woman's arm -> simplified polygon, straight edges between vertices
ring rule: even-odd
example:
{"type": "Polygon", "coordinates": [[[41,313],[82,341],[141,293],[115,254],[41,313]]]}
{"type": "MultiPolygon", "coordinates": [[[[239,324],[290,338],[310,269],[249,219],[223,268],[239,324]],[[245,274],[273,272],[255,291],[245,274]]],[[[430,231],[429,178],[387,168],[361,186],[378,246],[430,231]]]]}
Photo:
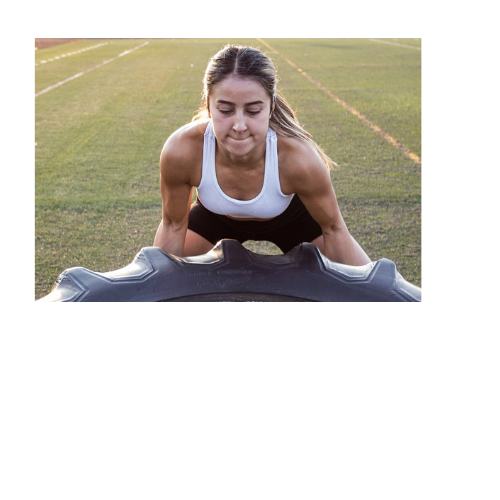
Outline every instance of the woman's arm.
{"type": "Polygon", "coordinates": [[[155,237],[153,245],[173,255],[182,256],[187,227],[193,187],[191,182],[192,168],[192,148],[189,147],[189,143],[179,130],[168,139],[162,151],[160,159],[160,182],[162,201],[162,218],[155,237]]]}
{"type": "Polygon", "coordinates": [[[322,228],[324,248],[322,253],[332,261],[355,266],[355,253],[352,239],[340,211],[328,170],[319,155],[307,144],[294,139],[290,150],[286,156],[284,178],[288,192],[294,192],[298,195],[310,214],[322,228]]]}
{"type": "Polygon", "coordinates": [[[354,248],[351,236],[341,214],[331,181],[325,166],[323,165],[323,175],[319,170],[316,174],[317,178],[310,182],[304,182],[297,192],[301,200],[311,215],[321,227],[323,236],[324,247],[323,254],[332,261],[350,265],[356,265],[354,248]]]}

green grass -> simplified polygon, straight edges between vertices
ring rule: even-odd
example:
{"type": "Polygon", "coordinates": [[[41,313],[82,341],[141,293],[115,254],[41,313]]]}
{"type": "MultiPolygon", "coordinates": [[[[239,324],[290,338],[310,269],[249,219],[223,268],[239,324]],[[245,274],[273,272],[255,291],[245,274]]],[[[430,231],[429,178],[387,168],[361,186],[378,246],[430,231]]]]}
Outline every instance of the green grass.
{"type": "MultiPolygon", "coordinates": [[[[314,138],[340,166],[331,176],[342,212],[350,231],[374,260],[384,257],[392,259],[406,279],[420,286],[421,176],[420,168],[314,85],[285,61],[254,39],[151,39],[148,45],[81,76],[36,98],[35,249],[35,299],[47,294],[59,273],[68,267],[81,266],[98,271],[107,271],[127,265],[142,246],[151,246],[162,214],[158,177],[159,154],[166,139],[175,129],[189,121],[199,104],[204,70],[209,57],[227,42],[250,44],[265,50],[276,61],[281,80],[280,88],[314,138]]],[[[359,39],[265,39],[269,44],[420,157],[420,51],[359,39]]],[[[141,44],[146,40],[84,40],[36,51],[35,58],[36,92],[97,65],[141,44]],[[105,42],[109,43],[97,48],[42,64],[40,61],[105,42]]],[[[257,251],[278,252],[272,244],[249,242],[246,246],[257,251]]],[[[419,45],[412,39],[395,42],[408,45],[419,45]]]]}

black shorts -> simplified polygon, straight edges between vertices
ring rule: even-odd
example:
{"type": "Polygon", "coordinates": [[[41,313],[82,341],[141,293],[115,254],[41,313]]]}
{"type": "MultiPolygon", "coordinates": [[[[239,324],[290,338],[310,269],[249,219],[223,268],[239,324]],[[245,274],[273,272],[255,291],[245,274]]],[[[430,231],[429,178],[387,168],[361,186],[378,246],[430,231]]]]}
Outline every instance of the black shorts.
{"type": "Polygon", "coordinates": [[[321,227],[311,216],[297,195],[295,195],[286,210],[281,214],[267,221],[241,221],[211,212],[202,205],[198,197],[192,205],[189,215],[188,228],[215,245],[220,239],[234,239],[242,243],[248,240],[264,240],[276,244],[284,254],[302,242],[310,242],[322,234],[321,227]]]}

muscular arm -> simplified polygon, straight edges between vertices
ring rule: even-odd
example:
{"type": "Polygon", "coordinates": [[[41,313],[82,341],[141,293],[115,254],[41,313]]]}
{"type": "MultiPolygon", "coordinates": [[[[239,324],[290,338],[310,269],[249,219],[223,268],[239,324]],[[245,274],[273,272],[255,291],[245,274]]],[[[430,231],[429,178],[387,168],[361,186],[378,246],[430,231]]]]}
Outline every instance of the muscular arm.
{"type": "Polygon", "coordinates": [[[323,252],[326,257],[333,261],[350,265],[355,265],[355,254],[352,239],[341,214],[335,194],[328,174],[327,175],[327,180],[330,185],[330,190],[324,185],[315,187],[307,185],[298,194],[307,209],[311,215],[321,227],[323,236],[324,246],[323,252]]]}
{"type": "Polygon", "coordinates": [[[160,182],[162,201],[162,218],[154,240],[154,245],[173,255],[182,256],[187,227],[193,187],[191,178],[193,171],[193,149],[183,134],[178,131],[168,139],[162,151],[160,162],[160,182]]]}
{"type": "Polygon", "coordinates": [[[323,235],[324,245],[323,254],[332,261],[355,266],[355,253],[352,239],[340,211],[329,173],[322,160],[316,152],[312,150],[310,146],[304,143],[300,144],[295,141],[295,145],[292,145],[293,155],[286,155],[291,160],[286,162],[285,182],[290,192],[295,192],[300,198],[311,215],[321,227],[323,235]]]}

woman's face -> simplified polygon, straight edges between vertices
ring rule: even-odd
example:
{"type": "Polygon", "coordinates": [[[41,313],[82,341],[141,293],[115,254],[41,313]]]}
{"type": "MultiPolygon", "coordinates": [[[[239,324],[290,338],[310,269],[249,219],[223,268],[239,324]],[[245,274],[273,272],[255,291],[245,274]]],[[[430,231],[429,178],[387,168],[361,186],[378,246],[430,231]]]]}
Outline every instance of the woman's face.
{"type": "Polygon", "coordinates": [[[242,158],[253,152],[260,152],[259,146],[264,147],[268,129],[271,109],[271,99],[261,84],[251,79],[238,77],[234,75],[230,75],[214,86],[209,96],[209,109],[214,131],[218,144],[234,157],[242,158]]]}

